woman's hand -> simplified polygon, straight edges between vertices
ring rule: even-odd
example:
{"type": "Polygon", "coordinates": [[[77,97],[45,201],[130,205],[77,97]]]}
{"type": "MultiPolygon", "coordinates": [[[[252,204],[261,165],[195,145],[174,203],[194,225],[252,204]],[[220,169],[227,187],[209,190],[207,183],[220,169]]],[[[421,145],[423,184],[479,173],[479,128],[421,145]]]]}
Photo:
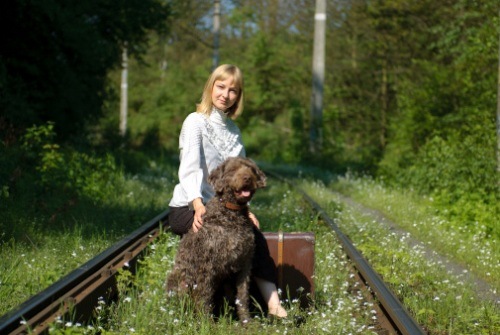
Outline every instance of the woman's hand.
{"type": "Polygon", "coordinates": [[[203,222],[203,220],[202,216],[206,213],[206,209],[201,199],[202,198],[198,198],[194,200],[193,201],[193,207],[195,212],[193,221],[192,228],[195,233],[199,231],[199,230],[202,226],[203,222]]]}
{"type": "Polygon", "coordinates": [[[258,220],[255,215],[251,212],[249,212],[249,217],[252,222],[256,227],[260,229],[260,224],[258,220]]]}

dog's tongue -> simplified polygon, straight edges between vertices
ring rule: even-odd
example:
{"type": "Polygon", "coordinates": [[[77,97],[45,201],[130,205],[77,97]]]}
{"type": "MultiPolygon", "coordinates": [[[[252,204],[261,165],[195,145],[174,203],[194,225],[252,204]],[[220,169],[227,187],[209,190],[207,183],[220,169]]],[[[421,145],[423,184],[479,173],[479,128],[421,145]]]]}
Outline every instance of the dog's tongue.
{"type": "Polygon", "coordinates": [[[247,190],[242,190],[238,193],[240,193],[240,196],[245,197],[249,197],[251,194],[251,192],[247,190]]]}

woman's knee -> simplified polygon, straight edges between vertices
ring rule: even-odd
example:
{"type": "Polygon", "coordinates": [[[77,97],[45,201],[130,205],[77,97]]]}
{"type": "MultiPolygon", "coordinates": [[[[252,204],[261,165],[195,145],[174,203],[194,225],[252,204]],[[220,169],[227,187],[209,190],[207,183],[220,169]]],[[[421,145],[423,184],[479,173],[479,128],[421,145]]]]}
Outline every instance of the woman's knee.
{"type": "Polygon", "coordinates": [[[180,207],[178,208],[172,208],[171,206],[170,211],[168,218],[168,223],[172,232],[178,235],[183,235],[187,233],[191,229],[193,222],[194,217],[194,213],[187,208],[180,207]]]}

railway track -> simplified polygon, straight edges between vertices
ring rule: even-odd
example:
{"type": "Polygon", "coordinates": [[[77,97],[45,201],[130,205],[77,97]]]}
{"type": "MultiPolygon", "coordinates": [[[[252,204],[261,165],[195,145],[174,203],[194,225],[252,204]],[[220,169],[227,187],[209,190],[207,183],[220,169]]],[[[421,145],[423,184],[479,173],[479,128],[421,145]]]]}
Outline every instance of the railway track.
{"type": "Polygon", "coordinates": [[[377,302],[374,306],[377,313],[378,327],[384,334],[424,334],[423,330],[417,322],[413,318],[404,306],[398,299],[368,262],[321,207],[311,198],[305,192],[301,191],[304,197],[315,209],[325,222],[334,230],[341,245],[354,266],[353,271],[358,281],[361,285],[365,298],[372,301],[377,302]]]}
{"type": "Polygon", "coordinates": [[[425,332],[395,295],[388,287],[369,263],[355,247],[350,240],[340,229],[336,224],[321,207],[318,203],[313,200],[307,193],[288,180],[272,172],[266,171],[266,173],[282,181],[287,183],[298,192],[302,194],[303,198],[307,201],[336,234],[338,240],[352,263],[353,271],[366,299],[375,302],[374,306],[377,313],[378,326],[380,333],[389,334],[425,334],[425,332]]]}
{"type": "MultiPolygon", "coordinates": [[[[0,334],[12,335],[23,334],[41,334],[48,333],[48,328],[52,322],[71,313],[74,322],[84,322],[90,320],[92,312],[100,299],[113,299],[117,298],[116,276],[121,268],[126,267],[132,270],[145,249],[165,228],[168,211],[164,211],[132,233],[96,257],[75,270],[43,291],[31,298],[0,318],[0,334]]],[[[353,272],[360,285],[366,299],[375,302],[378,323],[377,330],[379,334],[424,334],[423,329],[419,326],[406,309],[361,254],[322,208],[305,192],[288,182],[315,210],[334,232],[351,262],[353,272]]],[[[286,182],[281,176],[267,172],[271,176],[286,182]]]]}
{"type": "Polygon", "coordinates": [[[114,299],[118,293],[116,287],[116,276],[120,268],[127,267],[133,270],[139,257],[148,244],[156,238],[164,227],[168,211],[160,214],[114,245],[44,290],[26,301],[0,318],[0,334],[4,335],[25,334],[47,334],[50,324],[59,318],[70,313],[74,316],[75,322],[83,322],[88,320],[92,317],[91,313],[101,297],[105,299],[114,299]]]}

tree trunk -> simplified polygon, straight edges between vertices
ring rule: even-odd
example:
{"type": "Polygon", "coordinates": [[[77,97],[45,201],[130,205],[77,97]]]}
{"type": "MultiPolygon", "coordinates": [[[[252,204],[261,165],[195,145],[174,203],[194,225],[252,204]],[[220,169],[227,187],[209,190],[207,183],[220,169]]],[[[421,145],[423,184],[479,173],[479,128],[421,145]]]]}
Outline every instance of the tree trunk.
{"type": "Polygon", "coordinates": [[[315,26],[314,33],[314,39],[312,85],[312,99],[310,127],[310,152],[313,154],[318,154],[321,152],[322,140],[322,119],[323,97],[323,90],[325,66],[325,42],[326,20],[326,0],[316,0],[315,26]]]}
{"type": "Polygon", "coordinates": [[[128,73],[128,62],[127,43],[125,43],[123,47],[122,54],[122,62],[121,85],[121,89],[120,112],[120,118],[119,133],[121,137],[125,137],[127,128],[127,111],[128,105],[127,107],[128,101],[128,79],[127,81],[128,73]]]}
{"type": "Polygon", "coordinates": [[[381,95],[381,100],[380,123],[380,145],[382,150],[386,147],[387,126],[387,122],[388,100],[388,90],[387,67],[387,60],[384,58],[382,72],[381,95]]]}
{"type": "Polygon", "coordinates": [[[213,70],[218,67],[219,63],[219,54],[220,32],[220,0],[215,0],[214,3],[213,29],[214,38],[213,53],[213,59],[212,70],[213,70]]]}

